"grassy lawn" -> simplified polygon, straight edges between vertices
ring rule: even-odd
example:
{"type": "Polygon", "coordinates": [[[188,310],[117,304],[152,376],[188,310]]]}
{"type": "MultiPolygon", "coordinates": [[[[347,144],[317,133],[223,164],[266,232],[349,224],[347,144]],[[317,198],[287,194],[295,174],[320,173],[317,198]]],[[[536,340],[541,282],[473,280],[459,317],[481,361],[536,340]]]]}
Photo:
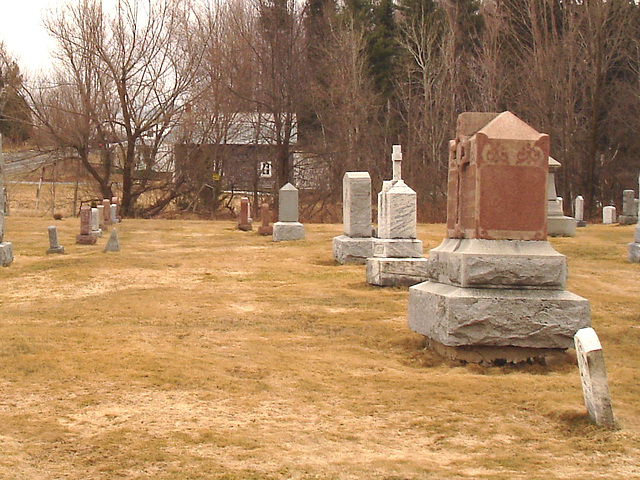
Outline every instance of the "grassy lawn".
{"type": "MultiPolygon", "coordinates": [[[[79,220],[70,218],[55,223],[68,254],[47,256],[47,229],[53,220],[11,214],[6,220],[6,240],[14,243],[14,264],[0,270],[0,478],[7,479],[520,479],[640,479],[640,265],[626,263],[626,244],[633,239],[633,227],[589,226],[570,239],[551,239],[556,249],[568,256],[569,290],[591,301],[593,325],[603,345],[616,417],[621,428],[613,432],[591,425],[586,418],[577,366],[571,360],[557,366],[485,367],[448,362],[424,349],[423,339],[406,328],[408,291],[403,288],[377,288],[366,285],[364,266],[338,266],[331,257],[331,238],[341,233],[341,225],[306,225],[306,240],[275,244],[269,238],[235,230],[232,222],[157,220],[126,220],[118,229],[122,251],[103,254],[108,232],[94,247],[74,244],[79,220]]],[[[426,252],[441,242],[444,225],[419,225],[426,252]]]]}

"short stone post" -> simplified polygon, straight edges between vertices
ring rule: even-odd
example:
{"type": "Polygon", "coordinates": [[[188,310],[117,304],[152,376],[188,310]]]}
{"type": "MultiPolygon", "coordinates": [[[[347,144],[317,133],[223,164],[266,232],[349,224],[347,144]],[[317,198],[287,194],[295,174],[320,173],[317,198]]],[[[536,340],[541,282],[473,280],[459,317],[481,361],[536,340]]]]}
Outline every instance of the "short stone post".
{"type": "Polygon", "coordinates": [[[574,204],[574,213],[576,222],[578,227],[586,227],[586,223],[584,220],[584,198],[580,195],[576,197],[574,204]]]}
{"type": "Polygon", "coordinates": [[[273,238],[274,242],[282,241],[297,240],[305,237],[304,226],[298,220],[298,190],[290,183],[288,183],[279,190],[279,221],[273,225],[273,238]]]}
{"type": "Polygon", "coordinates": [[[611,427],[615,427],[615,422],[602,349],[599,339],[595,331],[591,327],[580,329],[574,336],[575,347],[581,379],[584,400],[588,414],[592,421],[599,425],[611,427]]]}
{"type": "Polygon", "coordinates": [[[271,214],[270,209],[268,203],[263,203],[261,206],[261,218],[262,224],[258,228],[258,234],[263,235],[273,235],[273,226],[270,225],[271,218],[271,214]]]}
{"type": "MultiPolygon", "coordinates": [[[[4,200],[0,206],[0,265],[5,267],[11,264],[13,260],[13,254],[12,243],[4,241],[4,213],[5,211],[4,200]]],[[[2,135],[0,135],[0,195],[4,190],[3,182],[4,178],[4,158],[2,152],[2,135]]]]}
{"type": "Polygon", "coordinates": [[[253,229],[252,224],[249,217],[249,200],[246,196],[241,198],[240,213],[240,217],[237,226],[237,228],[243,231],[248,231],[253,229]]]}
{"type": "Polygon", "coordinates": [[[57,228],[56,226],[49,226],[48,229],[49,245],[49,249],[45,252],[48,254],[64,254],[65,252],[63,246],[59,245],[58,241],[57,228]]]}
{"type": "Polygon", "coordinates": [[[80,234],[76,236],[76,243],[81,244],[95,244],[97,240],[97,237],[91,234],[91,207],[85,205],[81,207],[80,214],[80,234]]]}
{"type": "Polygon", "coordinates": [[[603,217],[603,224],[607,225],[616,223],[616,210],[615,206],[604,206],[603,209],[602,213],[603,217]]]}
{"type": "Polygon", "coordinates": [[[332,247],[334,259],[341,264],[350,263],[362,264],[366,263],[366,259],[373,256],[373,248],[374,240],[372,236],[371,209],[371,179],[368,172],[346,172],[343,178],[343,234],[333,238],[332,247]]]}

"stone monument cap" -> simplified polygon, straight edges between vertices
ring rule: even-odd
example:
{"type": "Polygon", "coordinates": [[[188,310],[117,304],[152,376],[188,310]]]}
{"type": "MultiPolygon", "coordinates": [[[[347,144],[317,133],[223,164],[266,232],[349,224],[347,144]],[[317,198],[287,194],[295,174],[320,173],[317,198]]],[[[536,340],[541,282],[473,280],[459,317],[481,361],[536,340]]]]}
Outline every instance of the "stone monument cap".
{"type": "Polygon", "coordinates": [[[549,156],[548,162],[549,166],[549,170],[550,172],[554,172],[558,170],[561,167],[561,163],[554,159],[553,157],[549,156]]]}
{"type": "Polygon", "coordinates": [[[479,130],[478,132],[483,134],[490,138],[510,140],[512,139],[536,141],[546,134],[542,134],[510,112],[506,111],[501,113],[479,130]]]}

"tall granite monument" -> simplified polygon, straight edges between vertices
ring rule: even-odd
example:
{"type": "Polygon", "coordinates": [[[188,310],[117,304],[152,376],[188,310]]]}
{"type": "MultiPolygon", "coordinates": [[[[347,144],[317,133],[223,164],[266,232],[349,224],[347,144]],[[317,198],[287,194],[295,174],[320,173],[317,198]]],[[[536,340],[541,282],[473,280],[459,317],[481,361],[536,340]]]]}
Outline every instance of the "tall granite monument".
{"type": "Polygon", "coordinates": [[[589,301],[565,290],[567,272],[566,259],[547,242],[547,183],[549,148],[549,136],[538,132],[511,113],[469,113],[458,116],[456,138],[450,142],[447,218],[447,237],[429,256],[429,280],[409,288],[408,322],[410,329],[427,337],[430,346],[445,355],[474,362],[517,361],[555,356],[573,345],[573,336],[579,329],[590,325],[589,301]]]}
{"type": "Polygon", "coordinates": [[[372,214],[371,203],[371,179],[368,172],[345,172],[343,179],[343,234],[333,238],[332,247],[334,259],[341,264],[349,263],[364,264],[367,258],[373,256],[373,243],[371,218],[372,214]]]}

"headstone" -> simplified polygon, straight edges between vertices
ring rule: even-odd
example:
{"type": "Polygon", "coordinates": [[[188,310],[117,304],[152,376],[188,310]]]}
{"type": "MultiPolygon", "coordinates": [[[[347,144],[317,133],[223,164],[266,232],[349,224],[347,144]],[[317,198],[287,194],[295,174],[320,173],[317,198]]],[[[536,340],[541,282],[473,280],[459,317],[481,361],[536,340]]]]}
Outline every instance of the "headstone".
{"type": "Polygon", "coordinates": [[[638,208],[637,201],[634,195],[634,190],[629,189],[623,191],[623,202],[622,213],[619,217],[619,223],[623,225],[629,225],[634,224],[638,222],[638,208]]]}
{"type": "Polygon", "coordinates": [[[76,236],[76,243],[81,244],[95,244],[97,240],[96,236],[91,234],[91,207],[85,205],[81,207],[80,214],[80,234],[76,236]]]}
{"type": "Polygon", "coordinates": [[[261,218],[262,224],[258,228],[258,233],[261,235],[273,235],[273,226],[270,225],[271,218],[271,214],[270,209],[268,203],[263,203],[261,206],[261,218]]]}
{"type": "Polygon", "coordinates": [[[584,198],[580,195],[576,197],[574,204],[574,213],[577,227],[586,227],[586,223],[584,220],[584,198]]]}
{"type": "Polygon", "coordinates": [[[547,200],[547,234],[550,236],[558,236],[571,237],[575,236],[576,224],[576,219],[564,215],[562,198],[557,196],[555,182],[555,173],[561,167],[560,163],[551,157],[549,157],[548,187],[547,190],[548,195],[547,200]]]}
{"type": "Polygon", "coordinates": [[[57,228],[56,226],[49,226],[48,229],[49,245],[49,249],[45,252],[48,254],[64,254],[65,252],[63,246],[59,245],[58,241],[57,228]]]}
{"type": "Polygon", "coordinates": [[[373,246],[373,256],[366,259],[366,279],[369,284],[380,286],[411,286],[428,278],[427,260],[422,256],[422,242],[417,239],[417,194],[402,180],[401,173],[402,154],[400,145],[393,145],[392,150],[392,181],[384,181],[382,189],[378,196],[378,238],[374,239],[373,246]]]}
{"type": "Polygon", "coordinates": [[[298,222],[298,190],[290,183],[288,183],[279,190],[279,221],[273,225],[273,242],[283,241],[298,240],[305,237],[305,233],[304,226],[298,222]]]}
{"type": "Polygon", "coordinates": [[[547,197],[547,178],[549,151],[549,136],[536,131],[510,112],[498,114],[463,113],[458,118],[456,138],[450,142],[447,224],[447,238],[429,254],[429,280],[409,288],[408,324],[411,330],[426,336],[431,347],[450,357],[475,362],[511,361],[516,362],[536,358],[546,359],[559,355],[572,345],[575,331],[590,325],[589,301],[565,290],[567,272],[566,259],[546,241],[547,197]]]}
{"type": "Polygon", "coordinates": [[[109,226],[113,223],[111,219],[111,211],[110,206],[111,204],[109,199],[103,199],[102,203],[103,207],[104,219],[104,224],[105,226],[109,226]]]}
{"type": "Polygon", "coordinates": [[[112,203],[109,208],[110,216],[110,220],[113,225],[119,221],[117,217],[117,205],[112,203]]]}
{"type": "Polygon", "coordinates": [[[583,328],[577,332],[574,338],[576,352],[580,374],[585,405],[589,416],[593,422],[599,425],[611,427],[615,427],[615,421],[609,389],[602,348],[596,332],[591,328],[583,328]]]}
{"type": "Polygon", "coordinates": [[[105,221],[105,217],[104,212],[105,214],[104,206],[103,204],[99,204],[98,206],[97,204],[98,214],[98,221],[100,230],[105,230],[106,228],[105,221]]]}
{"type": "Polygon", "coordinates": [[[371,216],[371,179],[368,172],[346,172],[343,177],[343,230],[344,234],[333,238],[332,247],[334,259],[341,264],[349,263],[364,264],[367,258],[373,256],[373,244],[371,216]]]}
{"type": "Polygon", "coordinates": [[[120,205],[119,200],[117,196],[113,196],[111,199],[111,205],[115,205],[115,210],[112,216],[112,222],[114,223],[118,223],[122,220],[120,216],[118,216],[118,212],[120,209],[120,205]]]}
{"type": "Polygon", "coordinates": [[[116,252],[120,250],[119,241],[117,233],[116,228],[114,227],[107,242],[107,243],[104,248],[103,252],[116,252]]]}
{"type": "Polygon", "coordinates": [[[98,208],[91,208],[91,216],[90,220],[91,230],[91,234],[97,237],[103,236],[102,235],[102,230],[100,229],[99,222],[99,213],[98,208]]]}
{"type": "Polygon", "coordinates": [[[247,231],[252,230],[252,225],[249,218],[249,199],[246,197],[242,197],[241,200],[240,218],[238,222],[237,228],[243,231],[247,231]]]}
{"type": "MultiPolygon", "coordinates": [[[[629,262],[636,263],[640,263],[640,206],[639,204],[637,213],[638,221],[634,229],[634,242],[628,244],[628,258],[629,262]]],[[[640,191],[640,177],[639,175],[638,183],[639,193],[640,191]]]]}
{"type": "MultiPolygon", "coordinates": [[[[5,210],[4,199],[3,203],[0,207],[0,265],[5,267],[9,265],[13,262],[13,254],[12,243],[4,241],[4,214],[5,210]]],[[[4,183],[4,159],[2,151],[2,135],[0,135],[0,194],[4,191],[3,181],[4,183]]]]}
{"type": "Polygon", "coordinates": [[[609,225],[612,224],[616,223],[616,210],[615,206],[605,206],[602,211],[603,217],[603,224],[609,225]]]}

